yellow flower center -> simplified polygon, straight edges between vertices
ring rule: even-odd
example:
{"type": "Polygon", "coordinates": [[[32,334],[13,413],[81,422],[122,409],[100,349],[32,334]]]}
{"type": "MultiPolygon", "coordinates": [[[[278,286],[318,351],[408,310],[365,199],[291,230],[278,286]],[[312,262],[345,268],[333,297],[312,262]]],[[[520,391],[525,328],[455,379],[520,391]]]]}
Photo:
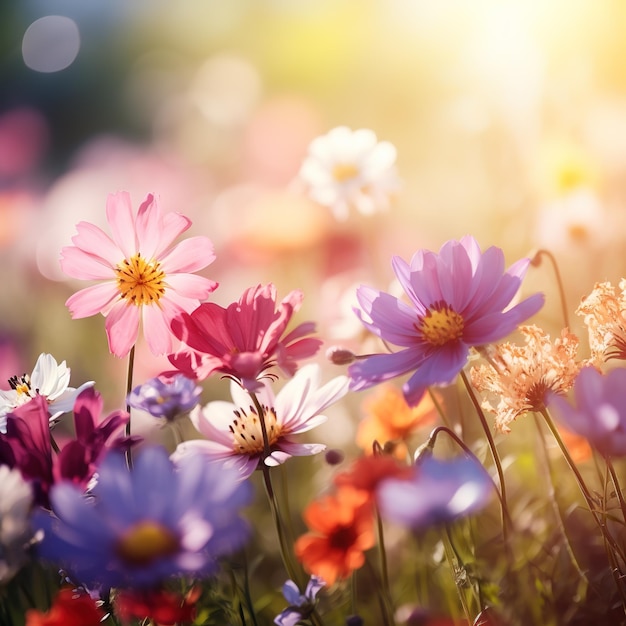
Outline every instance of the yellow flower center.
{"type": "MultiPolygon", "coordinates": [[[[259,417],[253,407],[250,407],[248,414],[244,409],[240,408],[234,411],[236,417],[229,426],[229,428],[233,436],[233,448],[236,453],[252,456],[259,454],[264,450],[263,436],[261,424],[259,417]]],[[[264,419],[268,442],[270,447],[278,440],[281,434],[281,429],[277,422],[276,414],[274,408],[264,407],[264,419]]]]}
{"type": "Polygon", "coordinates": [[[15,376],[11,377],[8,381],[11,388],[17,391],[18,401],[25,402],[31,399],[31,388],[30,377],[26,374],[19,377],[15,376]]]}
{"type": "Polygon", "coordinates": [[[457,340],[462,336],[464,328],[464,321],[461,315],[452,309],[446,304],[435,304],[432,308],[428,310],[425,316],[419,320],[417,327],[426,341],[434,346],[442,346],[449,342],[457,340]]]}
{"type": "Polygon", "coordinates": [[[357,176],[360,170],[353,164],[349,163],[338,163],[333,166],[332,175],[335,180],[340,183],[344,182],[357,176]]]}
{"type": "Polygon", "coordinates": [[[157,522],[146,519],[135,524],[126,531],[116,545],[116,553],[123,561],[132,566],[146,567],[156,560],[176,553],[180,545],[179,540],[171,530],[157,522]]]}
{"type": "Polygon", "coordinates": [[[122,298],[126,299],[128,303],[137,305],[152,304],[158,301],[165,291],[165,274],[160,268],[160,264],[156,261],[147,261],[138,253],[119,264],[115,270],[118,288],[122,298]]]}

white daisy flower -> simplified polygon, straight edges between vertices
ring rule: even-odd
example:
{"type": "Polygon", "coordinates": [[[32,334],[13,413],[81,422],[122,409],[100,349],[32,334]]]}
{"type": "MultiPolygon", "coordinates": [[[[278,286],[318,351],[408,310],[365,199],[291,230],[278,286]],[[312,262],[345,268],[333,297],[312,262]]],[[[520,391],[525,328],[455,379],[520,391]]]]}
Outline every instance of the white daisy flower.
{"type": "Polygon", "coordinates": [[[6,433],[6,415],[14,409],[26,403],[37,395],[43,396],[47,399],[50,418],[51,425],[64,413],[72,411],[75,400],[79,393],[86,388],[94,385],[94,381],[86,382],[78,388],[69,387],[70,371],[65,361],[59,364],[51,354],[42,353],[36,363],[31,375],[13,376],[8,381],[11,388],[7,390],[0,390],[0,432],[6,433]]]}
{"type": "Polygon", "coordinates": [[[172,457],[175,461],[187,455],[203,454],[215,461],[237,468],[241,480],[247,479],[263,461],[267,466],[277,466],[293,456],[306,456],[319,453],[327,448],[324,444],[299,442],[296,436],[325,422],[327,418],[322,412],[347,393],[349,380],[346,376],[339,376],[320,387],[320,367],[316,364],[310,364],[301,368],[275,396],[270,385],[266,383],[256,394],[264,410],[266,431],[270,450],[265,457],[262,429],[250,396],[241,386],[233,381],[231,385],[232,402],[218,401],[210,402],[204,408],[196,407],[190,414],[191,422],[207,440],[191,440],[179,444],[172,457]]]}
{"type": "Polygon", "coordinates": [[[396,149],[390,142],[378,141],[374,132],[367,129],[351,130],[344,126],[333,129],[327,134],[313,140],[308,149],[308,154],[301,166],[299,173],[299,180],[305,187],[309,196],[316,202],[331,209],[336,219],[342,221],[347,219],[351,208],[365,215],[388,209],[392,198],[398,187],[398,179],[395,167],[396,149]]]}

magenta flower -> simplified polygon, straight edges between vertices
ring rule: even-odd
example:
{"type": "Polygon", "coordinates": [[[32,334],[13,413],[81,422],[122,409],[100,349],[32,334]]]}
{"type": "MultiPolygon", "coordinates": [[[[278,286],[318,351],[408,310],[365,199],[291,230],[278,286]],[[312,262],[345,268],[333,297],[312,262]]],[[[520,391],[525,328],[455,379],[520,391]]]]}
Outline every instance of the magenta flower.
{"type": "Polygon", "coordinates": [[[483,253],[473,236],[465,236],[460,241],[452,240],[443,245],[439,254],[423,250],[417,251],[409,264],[398,257],[393,258],[392,267],[409,300],[409,304],[391,295],[366,286],[358,287],[357,297],[362,310],[355,310],[365,327],[386,342],[405,348],[392,354],[377,354],[356,362],[349,369],[352,390],[361,390],[391,378],[414,371],[402,389],[409,405],[416,405],[429,385],[445,385],[451,383],[466,364],[470,348],[500,340],[509,334],[522,322],[537,312],[544,303],[543,294],[535,294],[506,310],[519,288],[530,261],[524,257],[504,272],[504,255],[501,249],[492,246],[483,253]]]}
{"type": "MultiPolygon", "coordinates": [[[[305,456],[319,453],[327,448],[323,444],[299,442],[295,436],[308,431],[326,421],[323,411],[346,394],[348,390],[348,379],[344,376],[339,376],[320,387],[320,367],[316,364],[309,364],[298,371],[275,396],[269,383],[258,389],[257,398],[264,410],[264,416],[270,452],[264,459],[266,466],[277,466],[293,456],[305,456]]],[[[237,468],[241,480],[250,476],[262,461],[264,452],[263,434],[257,412],[248,393],[234,381],[230,384],[233,402],[213,401],[202,408],[196,407],[190,414],[192,424],[208,439],[187,441],[179,444],[172,458],[178,459],[189,455],[202,454],[213,460],[237,468]]]]}
{"type": "Polygon", "coordinates": [[[276,290],[273,284],[261,285],[247,289],[238,301],[225,308],[213,303],[203,303],[190,314],[182,314],[172,321],[172,332],[185,345],[180,351],[169,356],[169,360],[177,369],[190,378],[202,380],[215,372],[220,372],[237,380],[242,386],[251,391],[263,387],[259,380],[271,368],[276,365],[289,376],[295,373],[298,360],[312,356],[317,352],[322,342],[318,339],[305,336],[314,331],[314,324],[310,322],[301,324],[283,337],[285,330],[292,316],[300,307],[304,295],[298,290],[291,291],[276,307],[276,290]]]}
{"type": "Polygon", "coordinates": [[[107,220],[113,234],[112,238],[95,225],[81,221],[77,226],[78,234],[72,238],[74,245],[62,249],[61,267],[65,273],[75,278],[86,280],[99,280],[105,282],[83,289],[70,297],[66,302],[73,319],[88,317],[101,312],[107,319],[105,324],[110,351],[118,357],[125,356],[137,340],[141,318],[144,333],[153,354],[164,354],[172,350],[170,321],[182,312],[190,312],[218,286],[214,281],[191,274],[209,265],[215,258],[211,241],[203,236],[192,237],[172,247],[172,242],[192,224],[189,219],[177,213],[163,214],[154,196],[149,194],[139,208],[137,215],[133,214],[130,197],[127,191],[109,195],[106,208],[107,220]]]}
{"type": "Polygon", "coordinates": [[[626,369],[620,368],[612,370],[604,376],[593,367],[584,367],[575,379],[573,389],[575,403],[571,403],[562,396],[555,394],[551,394],[548,401],[548,407],[567,429],[585,438],[604,455],[613,456],[626,456],[626,369]]]}

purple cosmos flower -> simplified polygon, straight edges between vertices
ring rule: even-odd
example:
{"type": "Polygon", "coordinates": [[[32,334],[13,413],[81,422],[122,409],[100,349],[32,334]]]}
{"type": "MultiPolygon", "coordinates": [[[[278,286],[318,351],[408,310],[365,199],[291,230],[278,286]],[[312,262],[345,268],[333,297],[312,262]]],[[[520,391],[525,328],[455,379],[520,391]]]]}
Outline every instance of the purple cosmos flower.
{"type": "Polygon", "coordinates": [[[586,367],[581,369],[574,383],[573,390],[575,401],[573,405],[563,397],[556,394],[550,394],[548,405],[558,419],[568,429],[584,437],[605,456],[626,456],[626,369],[621,368],[615,369],[604,375],[593,367],[586,367]]]}
{"type": "Polygon", "coordinates": [[[293,315],[301,306],[303,295],[299,290],[292,291],[278,304],[275,285],[270,284],[265,286],[260,285],[247,289],[238,301],[225,308],[213,303],[203,303],[190,314],[182,314],[172,321],[172,331],[183,344],[182,350],[167,357],[177,369],[191,378],[203,380],[215,372],[220,372],[239,381],[246,388],[253,391],[263,386],[259,379],[268,375],[266,371],[275,366],[292,377],[297,368],[297,361],[314,355],[322,344],[321,340],[307,336],[314,332],[315,326],[310,322],[302,323],[284,336],[285,330],[293,315]]]}
{"type": "Polygon", "coordinates": [[[381,514],[384,518],[415,529],[424,529],[436,524],[449,522],[479,510],[489,501],[494,492],[493,482],[481,464],[473,458],[463,456],[448,460],[440,460],[428,455],[416,465],[414,477],[410,480],[388,479],[381,482],[377,490],[377,499],[381,514]]]}
{"type": "Polygon", "coordinates": [[[357,297],[362,310],[354,309],[364,325],[384,341],[405,348],[393,354],[377,354],[356,362],[349,369],[352,390],[360,390],[408,372],[415,371],[403,388],[407,402],[414,407],[430,385],[445,385],[452,382],[467,362],[470,347],[479,346],[499,340],[511,333],[519,324],[537,312],[543,304],[543,294],[535,294],[507,310],[519,287],[531,260],[523,258],[504,271],[504,255],[501,249],[492,246],[482,253],[474,237],[467,236],[458,241],[452,240],[443,245],[439,254],[423,250],[417,251],[409,264],[398,257],[393,258],[392,267],[410,302],[406,303],[391,295],[366,286],[358,287],[357,297]]]}
{"type": "Polygon", "coordinates": [[[145,411],[157,418],[164,418],[169,421],[174,420],[177,416],[190,410],[198,404],[202,390],[194,381],[181,374],[175,374],[171,376],[163,376],[155,377],[134,388],[128,396],[128,402],[131,407],[145,411]]]}
{"type": "Polygon", "coordinates": [[[284,584],[282,590],[284,596],[289,605],[286,609],[281,612],[274,620],[274,624],[281,626],[295,626],[310,615],[315,606],[317,593],[324,587],[325,583],[319,576],[312,575],[306,587],[304,594],[301,594],[297,585],[291,580],[287,580],[284,584]]]}
{"type": "Polygon", "coordinates": [[[86,498],[80,489],[69,483],[56,484],[51,491],[53,514],[41,511],[34,516],[34,526],[44,531],[44,538],[38,546],[39,556],[64,568],[77,582],[115,587],[144,588],[154,586],[171,576],[191,574],[200,576],[213,573],[217,566],[216,559],[243,546],[248,534],[247,524],[239,517],[239,510],[250,501],[251,490],[249,484],[236,482],[234,474],[209,463],[201,456],[183,459],[177,468],[162,447],[146,447],[134,460],[133,470],[129,470],[122,453],[112,452],[101,463],[92,497],[86,498]]]}
{"type": "MultiPolygon", "coordinates": [[[[305,432],[326,421],[327,417],[321,414],[327,407],[345,395],[348,390],[348,379],[344,376],[337,377],[320,387],[320,367],[316,364],[309,364],[298,371],[275,396],[270,386],[266,384],[257,393],[258,399],[265,412],[265,423],[271,453],[263,460],[268,467],[281,464],[292,456],[312,455],[325,450],[326,446],[322,444],[298,442],[293,436],[305,432]]],[[[264,452],[263,436],[258,416],[248,393],[233,381],[230,386],[233,403],[221,401],[211,402],[201,409],[197,407],[190,415],[192,423],[208,439],[186,441],[179,445],[173,455],[175,459],[188,455],[202,454],[226,465],[236,467],[242,480],[250,476],[258,466],[264,452]]]]}

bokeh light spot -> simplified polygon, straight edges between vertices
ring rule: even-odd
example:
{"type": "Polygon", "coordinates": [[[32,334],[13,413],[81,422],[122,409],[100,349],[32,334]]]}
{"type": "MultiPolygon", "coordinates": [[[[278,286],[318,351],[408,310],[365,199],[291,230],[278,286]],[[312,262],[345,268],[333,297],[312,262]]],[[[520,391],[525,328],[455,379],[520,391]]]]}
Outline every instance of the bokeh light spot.
{"type": "Polygon", "coordinates": [[[63,70],[71,65],[77,57],[80,47],[80,36],[77,24],[71,18],[55,15],[49,15],[41,18],[33,22],[26,30],[22,42],[22,54],[25,65],[36,72],[51,73],[63,70]]]}

